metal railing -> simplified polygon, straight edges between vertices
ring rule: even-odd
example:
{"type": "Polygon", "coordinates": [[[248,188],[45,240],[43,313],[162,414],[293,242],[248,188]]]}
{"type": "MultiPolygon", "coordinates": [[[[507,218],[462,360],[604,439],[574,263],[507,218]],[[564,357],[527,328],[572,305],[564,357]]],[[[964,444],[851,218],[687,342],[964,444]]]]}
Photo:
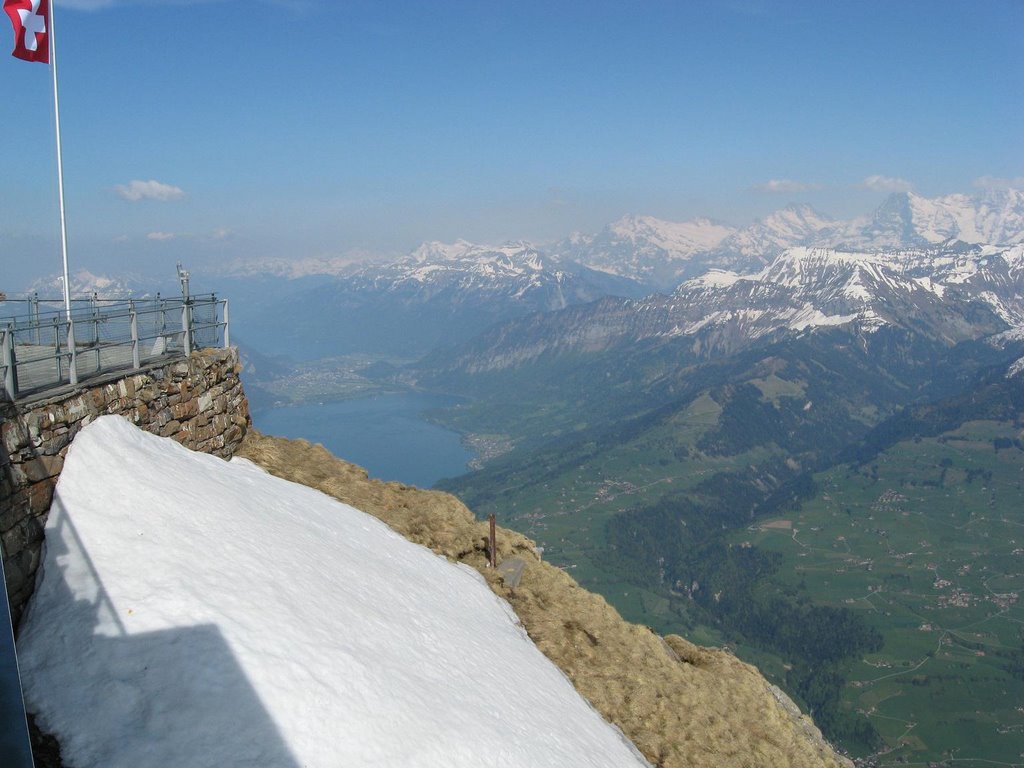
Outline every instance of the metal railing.
{"type": "Polygon", "coordinates": [[[0,400],[11,400],[84,380],[111,371],[140,368],[145,363],[168,356],[189,356],[193,349],[230,345],[228,303],[214,294],[162,299],[158,294],[154,299],[102,299],[96,296],[85,300],[73,300],[69,319],[62,302],[37,298],[7,299],[0,306],[0,350],[0,400]]]}

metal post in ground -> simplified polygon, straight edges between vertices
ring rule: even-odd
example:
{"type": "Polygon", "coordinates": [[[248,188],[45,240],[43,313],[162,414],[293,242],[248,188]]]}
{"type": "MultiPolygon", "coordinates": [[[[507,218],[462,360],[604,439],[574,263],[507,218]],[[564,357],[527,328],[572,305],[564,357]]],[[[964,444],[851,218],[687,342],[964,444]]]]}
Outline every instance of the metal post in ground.
{"type": "Polygon", "coordinates": [[[224,320],[224,348],[230,348],[230,334],[229,311],[229,302],[225,298],[224,303],[223,322],[224,320]]]}
{"type": "Polygon", "coordinates": [[[489,567],[494,568],[496,567],[496,518],[494,513],[489,514],[489,567]]]}

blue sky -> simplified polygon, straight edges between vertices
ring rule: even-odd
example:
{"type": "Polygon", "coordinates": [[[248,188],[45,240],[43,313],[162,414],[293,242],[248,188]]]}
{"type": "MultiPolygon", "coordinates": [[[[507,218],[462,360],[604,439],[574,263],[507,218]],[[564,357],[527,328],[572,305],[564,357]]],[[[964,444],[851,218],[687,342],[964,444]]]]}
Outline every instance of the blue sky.
{"type": "MultiPolygon", "coordinates": [[[[728,0],[721,2],[530,2],[351,2],[347,0],[55,0],[71,266],[103,271],[172,270],[177,258],[194,265],[244,256],[295,257],[404,252],[426,239],[555,239],[576,230],[592,231],[628,212],[678,220],[703,215],[742,225],[791,201],[807,202],[838,218],[869,212],[892,190],[908,188],[933,196],[1024,177],[1024,68],[1018,51],[1024,35],[1024,3],[1019,0],[803,2],[728,0]]],[[[59,271],[51,94],[48,68],[0,55],[5,97],[0,105],[7,145],[0,183],[0,278],[59,271]]]]}

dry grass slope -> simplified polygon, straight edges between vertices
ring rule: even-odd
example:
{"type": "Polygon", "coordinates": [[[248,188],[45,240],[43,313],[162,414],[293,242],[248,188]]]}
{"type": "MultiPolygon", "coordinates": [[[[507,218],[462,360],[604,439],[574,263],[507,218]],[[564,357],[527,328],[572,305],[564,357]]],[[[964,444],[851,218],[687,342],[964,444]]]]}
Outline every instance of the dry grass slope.
{"type": "Polygon", "coordinates": [[[667,768],[698,767],[830,766],[851,765],[831,750],[812,723],[754,669],[724,651],[698,647],[677,636],[662,638],[647,628],[625,622],[603,598],[583,589],[563,571],[539,560],[532,541],[506,528],[498,530],[498,560],[515,555],[528,563],[519,587],[509,588],[486,564],[487,528],[459,500],[448,494],[368,479],[365,470],[336,458],[320,445],[259,435],[252,430],[238,455],[251,459],[270,473],[319,490],[379,518],[412,541],[478,569],[495,592],[509,601],[536,645],[565,672],[579,690],[608,721],[616,723],[653,764],[667,768]]]}

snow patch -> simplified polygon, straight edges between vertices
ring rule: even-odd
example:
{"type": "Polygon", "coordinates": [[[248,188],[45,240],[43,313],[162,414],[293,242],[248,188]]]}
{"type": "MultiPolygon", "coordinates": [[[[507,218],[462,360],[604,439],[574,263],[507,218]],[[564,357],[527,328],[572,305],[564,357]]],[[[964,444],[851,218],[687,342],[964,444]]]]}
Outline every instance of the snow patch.
{"type": "Polygon", "coordinates": [[[118,417],[104,416],[83,430],[70,448],[46,527],[47,545],[39,583],[22,628],[19,653],[28,706],[60,740],[66,764],[82,768],[156,766],[258,766],[262,768],[412,766],[431,768],[466,766],[647,766],[632,746],[578,695],[566,678],[533,645],[507,605],[487,588],[480,576],[402,538],[379,521],[311,489],[274,478],[246,461],[225,462],[145,433],[118,417]]]}

